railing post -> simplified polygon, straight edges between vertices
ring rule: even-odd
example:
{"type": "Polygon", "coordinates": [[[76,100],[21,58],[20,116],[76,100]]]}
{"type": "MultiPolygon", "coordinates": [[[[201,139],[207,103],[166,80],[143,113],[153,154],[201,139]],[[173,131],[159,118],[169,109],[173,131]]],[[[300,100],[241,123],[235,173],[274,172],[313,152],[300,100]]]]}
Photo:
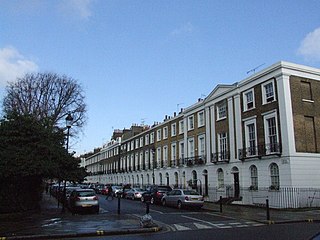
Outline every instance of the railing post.
{"type": "Polygon", "coordinates": [[[266,204],[267,218],[268,222],[270,219],[270,212],[269,205],[269,201],[270,200],[266,199],[266,204]]]}
{"type": "Polygon", "coordinates": [[[220,204],[220,213],[222,213],[222,196],[220,196],[220,202],[219,200],[220,204]]]}
{"type": "Polygon", "coordinates": [[[120,194],[118,197],[118,209],[117,212],[119,216],[120,214],[120,194]]]}

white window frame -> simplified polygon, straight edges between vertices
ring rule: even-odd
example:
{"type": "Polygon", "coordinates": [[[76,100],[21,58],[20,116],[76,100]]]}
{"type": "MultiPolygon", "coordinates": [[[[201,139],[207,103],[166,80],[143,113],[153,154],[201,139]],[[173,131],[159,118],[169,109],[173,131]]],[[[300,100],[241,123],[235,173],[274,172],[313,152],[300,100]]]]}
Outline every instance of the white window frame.
{"type": "Polygon", "coordinates": [[[167,167],[168,165],[168,147],[169,146],[165,145],[162,150],[163,150],[163,154],[162,152],[163,156],[163,167],[167,167]]]}
{"type": "Polygon", "coordinates": [[[274,163],[271,163],[269,167],[270,174],[270,178],[271,186],[275,187],[276,189],[273,190],[279,190],[280,186],[280,170],[278,164],[274,163]],[[276,169],[276,173],[275,171],[276,169]],[[276,168],[273,168],[274,167],[276,168]]]}
{"type": "Polygon", "coordinates": [[[151,132],[150,135],[150,144],[153,144],[154,142],[154,132],[151,132]]]}
{"type": "Polygon", "coordinates": [[[277,117],[277,113],[275,110],[274,112],[264,115],[264,130],[266,150],[266,154],[269,154],[279,152],[277,151],[271,151],[271,149],[269,147],[271,143],[270,142],[269,131],[268,120],[272,118],[276,119],[275,120],[275,127],[276,135],[275,133],[276,141],[274,142],[279,143],[279,137],[278,126],[277,117]]]}
{"type": "Polygon", "coordinates": [[[195,142],[193,136],[192,138],[188,138],[188,157],[192,158],[193,157],[195,156],[195,142]]]}
{"type": "Polygon", "coordinates": [[[158,147],[157,150],[157,154],[156,158],[157,156],[157,160],[156,164],[157,168],[160,168],[161,166],[161,147],[158,147]]]}
{"type": "Polygon", "coordinates": [[[149,150],[145,150],[145,169],[149,169],[150,159],[150,157],[149,150]]]}
{"type": "Polygon", "coordinates": [[[134,140],[132,140],[131,143],[131,150],[134,150],[134,140]]]}
{"type": "Polygon", "coordinates": [[[161,129],[158,129],[157,132],[157,137],[156,135],[157,141],[161,141],[161,129]]]}
{"type": "Polygon", "coordinates": [[[197,115],[198,115],[198,128],[199,128],[205,125],[205,122],[204,111],[199,111],[197,115]]]}
{"type": "Polygon", "coordinates": [[[177,144],[175,142],[171,144],[171,161],[175,163],[172,165],[176,165],[177,148],[177,144]]]}
{"type": "Polygon", "coordinates": [[[258,154],[258,150],[257,145],[258,147],[257,131],[256,118],[253,118],[253,119],[245,121],[245,140],[247,152],[247,156],[256,156],[258,154]],[[248,127],[252,124],[254,125],[254,141],[255,139],[254,153],[252,154],[247,150],[251,148],[250,141],[252,139],[250,139],[248,127]]]}
{"type": "Polygon", "coordinates": [[[275,100],[276,102],[276,98],[275,85],[273,78],[272,80],[270,80],[266,82],[261,85],[262,99],[262,103],[263,105],[274,102],[275,100]],[[269,84],[272,84],[273,94],[273,100],[268,101],[266,94],[267,94],[266,90],[266,86],[269,84]]]}
{"type": "Polygon", "coordinates": [[[218,182],[217,180],[218,184],[218,189],[220,189],[224,188],[224,173],[223,169],[219,168],[218,170],[217,168],[217,174],[218,182]]]}
{"type": "Polygon", "coordinates": [[[256,166],[255,165],[251,165],[249,169],[250,170],[250,174],[251,186],[249,187],[253,188],[249,190],[258,190],[258,170],[256,166]]]}
{"type": "Polygon", "coordinates": [[[135,139],[135,149],[139,148],[139,139],[137,139],[139,138],[135,139]]]}
{"type": "Polygon", "coordinates": [[[227,105],[225,101],[222,101],[224,102],[219,102],[221,103],[217,104],[216,108],[217,112],[217,121],[222,120],[227,118],[227,105]],[[224,109],[223,113],[224,113],[221,117],[221,111],[220,111],[223,107],[224,109]]]}
{"type": "Polygon", "coordinates": [[[179,134],[183,134],[184,132],[184,120],[180,120],[179,123],[179,134]]]}
{"type": "Polygon", "coordinates": [[[149,134],[146,134],[145,137],[145,145],[149,145],[149,134]]]}
{"type": "Polygon", "coordinates": [[[163,139],[167,139],[168,137],[168,126],[167,126],[163,128],[163,139]]]}
{"type": "Polygon", "coordinates": [[[176,123],[173,123],[171,126],[171,136],[176,136],[176,132],[177,134],[176,129],[176,123]]]}
{"type": "Polygon", "coordinates": [[[228,159],[228,136],[227,132],[223,132],[218,134],[218,147],[219,159],[217,160],[224,160],[228,159]]]}
{"type": "Polygon", "coordinates": [[[252,89],[254,88],[250,89],[244,92],[243,95],[243,107],[244,111],[248,111],[254,109],[255,109],[255,100],[254,89],[252,89]],[[252,107],[248,107],[248,104],[251,102],[248,102],[247,94],[251,92],[252,94],[252,107]]]}
{"type": "Polygon", "coordinates": [[[195,129],[194,128],[194,116],[192,115],[190,116],[188,116],[187,120],[188,118],[188,125],[187,123],[188,127],[188,131],[195,129]]]}
{"type": "Polygon", "coordinates": [[[184,159],[185,157],[184,151],[185,147],[184,141],[180,141],[179,144],[179,159],[184,159]]]}
{"type": "Polygon", "coordinates": [[[203,135],[199,135],[198,138],[198,156],[205,157],[206,155],[206,143],[205,134],[201,134],[203,135]]]}
{"type": "Polygon", "coordinates": [[[142,135],[140,138],[140,147],[143,147],[143,141],[144,137],[142,135]]]}

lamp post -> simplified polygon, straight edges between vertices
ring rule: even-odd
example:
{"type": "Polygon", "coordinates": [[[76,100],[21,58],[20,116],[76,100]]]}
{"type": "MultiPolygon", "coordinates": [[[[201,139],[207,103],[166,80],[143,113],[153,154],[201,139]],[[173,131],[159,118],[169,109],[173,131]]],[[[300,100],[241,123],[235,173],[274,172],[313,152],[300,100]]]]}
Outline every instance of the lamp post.
{"type": "MultiPolygon", "coordinates": [[[[66,147],[67,153],[68,155],[69,142],[69,138],[71,125],[73,120],[73,118],[69,112],[68,114],[65,120],[66,120],[67,134],[67,138],[66,147]]],[[[66,178],[64,181],[63,198],[62,210],[60,211],[63,213],[65,213],[66,196],[66,178]]]]}

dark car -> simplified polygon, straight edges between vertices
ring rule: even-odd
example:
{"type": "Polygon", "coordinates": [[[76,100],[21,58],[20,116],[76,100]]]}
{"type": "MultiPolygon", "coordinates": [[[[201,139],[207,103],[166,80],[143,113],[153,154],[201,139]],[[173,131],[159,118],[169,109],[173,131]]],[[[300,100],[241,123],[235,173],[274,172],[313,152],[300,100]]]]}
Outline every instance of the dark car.
{"type": "Polygon", "coordinates": [[[170,186],[162,185],[154,185],[146,188],[146,191],[142,194],[141,199],[142,202],[150,202],[151,204],[158,203],[158,204],[161,203],[161,200],[164,195],[165,194],[170,191],[172,191],[172,189],[170,186]]]}

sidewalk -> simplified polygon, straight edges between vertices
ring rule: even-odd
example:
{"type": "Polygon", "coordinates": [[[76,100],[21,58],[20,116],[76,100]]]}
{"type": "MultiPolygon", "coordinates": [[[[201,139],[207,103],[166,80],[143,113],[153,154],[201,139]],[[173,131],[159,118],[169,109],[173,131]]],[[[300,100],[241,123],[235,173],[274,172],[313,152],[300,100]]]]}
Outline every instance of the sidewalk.
{"type": "Polygon", "coordinates": [[[143,228],[140,222],[140,219],[128,214],[122,214],[120,215],[112,213],[94,215],[89,221],[86,215],[73,215],[67,210],[62,215],[61,210],[61,204],[58,209],[58,204],[56,199],[47,194],[43,194],[43,199],[41,203],[41,212],[31,214],[28,216],[20,214],[7,216],[0,215],[0,239],[4,239],[8,240],[13,239],[50,239],[73,238],[90,236],[115,235],[155,232],[160,231],[160,227],[156,226],[149,228],[143,228]]]}
{"type": "Polygon", "coordinates": [[[320,222],[320,209],[289,209],[291,210],[284,209],[269,209],[269,221],[267,218],[267,209],[262,207],[248,206],[238,205],[234,204],[228,205],[222,205],[222,213],[220,213],[220,204],[213,203],[209,202],[206,202],[203,208],[209,210],[211,210],[218,214],[229,217],[237,219],[244,219],[269,224],[291,223],[300,222],[320,222]]]}

